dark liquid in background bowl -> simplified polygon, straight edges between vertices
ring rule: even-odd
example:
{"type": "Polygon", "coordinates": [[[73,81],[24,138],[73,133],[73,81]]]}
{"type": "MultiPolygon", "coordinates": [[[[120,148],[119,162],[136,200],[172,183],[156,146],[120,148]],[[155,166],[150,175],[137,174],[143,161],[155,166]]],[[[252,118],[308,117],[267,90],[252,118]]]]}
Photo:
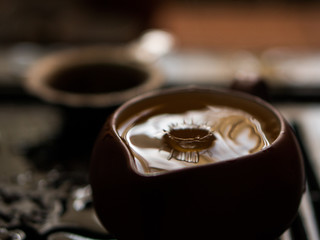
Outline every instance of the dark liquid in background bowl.
{"type": "Polygon", "coordinates": [[[84,64],[70,67],[63,69],[56,73],[48,80],[48,84],[52,87],[59,90],[72,93],[87,94],[100,94],[126,90],[142,84],[147,80],[147,74],[143,71],[129,66],[109,63],[97,63],[95,64],[84,64]]]}
{"type": "MultiPolygon", "coordinates": [[[[37,167],[41,169],[47,169],[57,165],[67,168],[83,167],[86,168],[89,162],[94,142],[98,134],[107,118],[118,106],[92,107],[75,107],[59,104],[58,106],[62,111],[63,123],[59,133],[50,140],[38,146],[31,147],[28,152],[28,156],[37,167]]],[[[84,63],[75,65],[63,67],[50,76],[47,82],[51,87],[64,92],[72,94],[86,95],[91,94],[106,94],[112,92],[121,91],[141,85],[147,80],[148,74],[142,70],[123,64],[101,63],[84,63]]]]}

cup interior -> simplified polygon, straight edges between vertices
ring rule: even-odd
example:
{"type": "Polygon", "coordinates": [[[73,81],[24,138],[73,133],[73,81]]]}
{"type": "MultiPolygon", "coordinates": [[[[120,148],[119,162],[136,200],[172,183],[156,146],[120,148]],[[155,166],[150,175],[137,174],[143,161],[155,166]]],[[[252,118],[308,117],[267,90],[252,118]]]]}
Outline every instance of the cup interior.
{"type": "Polygon", "coordinates": [[[121,133],[122,127],[143,112],[143,118],[147,118],[160,113],[181,113],[189,110],[200,109],[208,105],[226,106],[242,110],[249,113],[260,121],[264,130],[273,142],[279,135],[282,127],[281,118],[277,110],[269,104],[259,98],[238,92],[229,90],[219,90],[195,88],[180,89],[176,89],[167,91],[160,91],[157,93],[152,92],[131,100],[118,109],[113,117],[115,126],[117,132],[121,133]]]}
{"type": "Polygon", "coordinates": [[[101,63],[97,62],[97,63],[80,64],[66,68],[54,73],[53,75],[48,78],[48,85],[54,89],[70,93],[79,94],[105,94],[105,93],[122,91],[136,87],[146,82],[148,78],[148,74],[147,72],[129,65],[110,63],[101,63]]]}
{"type": "MultiPolygon", "coordinates": [[[[216,126],[210,125],[210,119],[200,120],[196,115],[204,109],[212,107],[226,108],[238,111],[240,110],[252,118],[259,122],[259,127],[266,138],[268,142],[267,148],[274,143],[279,136],[283,125],[280,115],[272,106],[260,99],[255,97],[232,91],[189,88],[185,89],[173,90],[160,92],[156,94],[149,94],[134,99],[123,106],[116,112],[113,118],[115,130],[119,136],[127,141],[126,143],[130,146],[139,158],[144,156],[150,167],[153,163],[148,159],[154,159],[159,162],[160,154],[157,158],[153,156],[160,151],[168,151],[166,158],[170,160],[174,158],[188,162],[204,164],[199,161],[199,153],[203,152],[212,145],[216,141],[217,135],[216,126]],[[152,148],[159,149],[152,154],[147,155],[142,151],[150,152],[152,148]],[[148,123],[151,119],[160,119],[159,122],[148,123]],[[130,131],[136,126],[140,125],[146,127],[135,127],[139,130],[130,131]],[[191,117],[184,117],[191,110],[191,117]],[[183,115],[183,118],[179,120],[179,115],[183,115]],[[149,128],[151,132],[148,136],[149,128]],[[166,124],[162,123],[166,120],[166,124]]],[[[238,131],[247,131],[246,135],[252,135],[251,125],[246,129],[241,126],[243,119],[239,118],[236,122],[232,120],[232,124],[223,126],[227,130],[229,135],[233,135],[238,131]]],[[[235,158],[235,155],[230,154],[223,156],[218,152],[220,158],[225,160],[235,158]]],[[[144,168],[145,163],[139,164],[131,164],[139,171],[144,168]]],[[[169,160],[170,164],[167,168],[179,168],[183,165],[175,166],[169,160]]],[[[236,141],[241,140],[240,136],[236,141]]],[[[230,151],[234,150],[231,146],[230,151]]],[[[213,150],[213,152],[218,151],[222,150],[213,150]]],[[[159,163],[156,168],[162,164],[159,163]]],[[[226,148],[222,148],[224,152],[226,148]]],[[[154,173],[152,169],[150,173],[154,173]]]]}

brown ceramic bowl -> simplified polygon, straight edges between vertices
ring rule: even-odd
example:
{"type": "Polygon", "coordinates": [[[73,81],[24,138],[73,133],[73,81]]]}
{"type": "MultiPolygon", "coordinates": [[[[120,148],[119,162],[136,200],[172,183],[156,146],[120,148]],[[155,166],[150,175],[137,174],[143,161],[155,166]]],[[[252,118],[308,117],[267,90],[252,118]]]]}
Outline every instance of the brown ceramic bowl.
{"type": "Polygon", "coordinates": [[[96,142],[91,161],[91,170],[90,179],[93,192],[94,205],[98,216],[104,226],[119,239],[173,239],[274,239],[288,228],[296,215],[305,186],[305,180],[303,162],[299,147],[290,126],[277,110],[259,98],[229,90],[200,89],[192,88],[172,89],[150,93],[131,100],[120,107],[109,119],[105,124],[96,142]],[[145,175],[138,171],[134,163],[132,151],[120,135],[119,130],[122,124],[137,114],[160,104],[172,112],[196,108],[208,102],[225,105],[245,110],[260,119],[269,119],[264,127],[265,131],[273,132],[277,135],[269,146],[258,152],[221,162],[168,171],[153,175],[145,175]]]}
{"type": "Polygon", "coordinates": [[[35,62],[26,74],[25,87],[28,92],[44,101],[52,103],[61,110],[62,124],[55,136],[51,136],[49,140],[40,146],[32,146],[27,151],[31,154],[27,154],[32,161],[41,163],[42,167],[49,168],[54,164],[73,167],[80,164],[87,167],[94,142],[107,116],[117,107],[124,102],[147,91],[160,87],[164,80],[160,71],[151,63],[141,61],[133,54],[129,46],[116,46],[96,45],[94,46],[81,46],[65,49],[49,54],[35,62]]]}
{"type": "Polygon", "coordinates": [[[97,45],[99,46],[75,47],[71,49],[61,50],[45,57],[36,62],[29,70],[26,77],[25,86],[30,93],[50,102],[67,106],[76,107],[87,107],[96,108],[116,106],[133,97],[137,96],[142,93],[160,87],[163,83],[163,77],[159,70],[151,64],[140,60],[131,52],[130,47],[97,45]]]}

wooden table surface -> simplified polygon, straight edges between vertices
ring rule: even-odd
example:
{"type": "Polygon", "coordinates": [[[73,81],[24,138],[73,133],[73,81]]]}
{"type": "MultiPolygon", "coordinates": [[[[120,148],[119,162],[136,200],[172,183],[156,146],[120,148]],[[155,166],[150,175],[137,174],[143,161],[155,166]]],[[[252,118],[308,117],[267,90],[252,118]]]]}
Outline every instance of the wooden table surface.
{"type": "Polygon", "coordinates": [[[197,4],[197,1],[185,1],[184,4],[179,3],[167,2],[161,5],[154,15],[153,24],[158,27],[166,29],[176,35],[178,47],[187,47],[216,48],[260,50],[272,47],[314,48],[320,48],[320,4],[283,4],[233,4],[197,4]]]}

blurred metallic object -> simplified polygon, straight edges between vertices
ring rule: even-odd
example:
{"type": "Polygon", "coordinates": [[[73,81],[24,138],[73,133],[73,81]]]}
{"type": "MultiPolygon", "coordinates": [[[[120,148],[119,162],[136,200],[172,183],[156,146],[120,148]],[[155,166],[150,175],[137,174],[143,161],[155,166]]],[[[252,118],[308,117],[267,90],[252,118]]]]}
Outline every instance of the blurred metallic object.
{"type": "Polygon", "coordinates": [[[24,240],[26,239],[26,235],[22,230],[18,229],[13,230],[9,230],[5,228],[1,228],[0,226],[0,239],[9,240],[24,240]]]}

